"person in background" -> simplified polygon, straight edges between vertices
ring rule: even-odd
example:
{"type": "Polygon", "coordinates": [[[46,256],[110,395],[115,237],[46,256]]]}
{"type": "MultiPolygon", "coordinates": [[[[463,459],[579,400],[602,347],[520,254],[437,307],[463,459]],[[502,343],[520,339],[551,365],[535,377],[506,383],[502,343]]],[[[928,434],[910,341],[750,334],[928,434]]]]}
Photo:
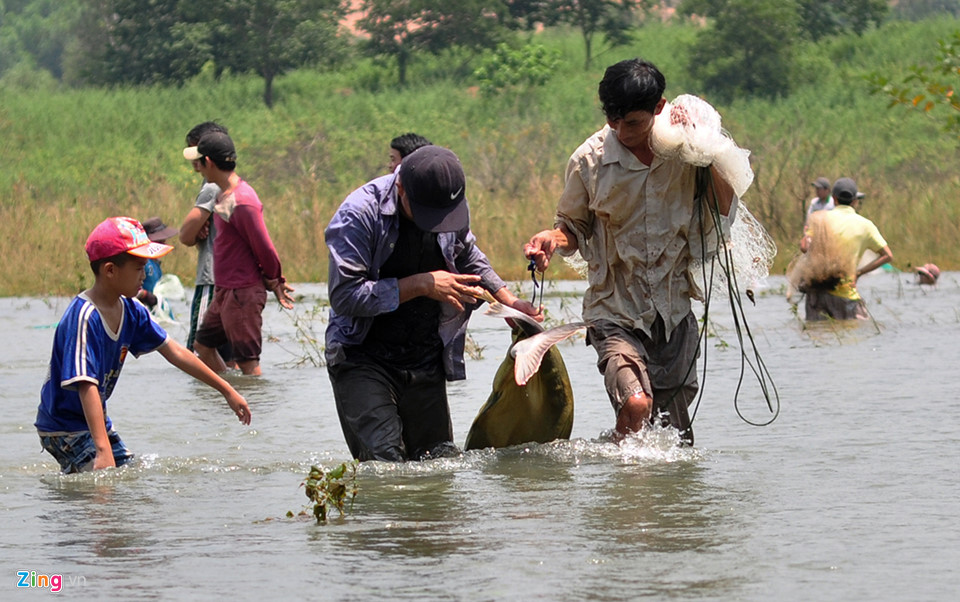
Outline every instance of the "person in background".
{"type": "Polygon", "coordinates": [[[815,264],[827,264],[831,265],[825,276],[805,284],[805,317],[809,322],[830,318],[840,320],[870,318],[866,306],[856,287],[857,281],[860,277],[890,262],[893,257],[891,250],[873,222],[857,213],[857,209],[863,196],[859,193],[855,181],[844,176],[834,183],[832,196],[837,206],[831,211],[818,213],[811,216],[800,246],[801,251],[811,256],[811,261],[815,264]],[[862,267],[857,268],[866,249],[873,251],[879,256],[862,267]]]}
{"type": "MultiPolygon", "coordinates": [[[[150,309],[154,308],[157,304],[158,300],[154,292],[154,288],[163,275],[160,259],[147,259],[145,267],[145,277],[140,290],[135,297],[150,309]]],[[[170,238],[176,235],[178,231],[176,228],[166,226],[159,217],[152,217],[142,223],[144,230],[151,241],[163,244],[170,238]]]]}
{"type": "MultiPolygon", "coordinates": [[[[197,247],[197,267],[195,287],[191,305],[190,324],[185,346],[195,352],[194,345],[197,329],[203,316],[213,300],[215,287],[214,272],[214,247],[216,234],[213,213],[220,190],[217,184],[204,179],[194,205],[185,217],[180,229],[179,238],[184,245],[197,247]]],[[[214,121],[207,121],[194,126],[186,135],[187,147],[196,146],[205,133],[218,132],[229,135],[226,127],[214,121]]],[[[232,361],[232,355],[229,343],[223,343],[217,350],[227,367],[237,369],[236,363],[232,361]]],[[[191,164],[195,172],[199,173],[201,160],[193,160],[191,164]]]]}
{"type": "Polygon", "coordinates": [[[390,143],[389,158],[390,171],[395,172],[397,167],[401,164],[403,158],[422,147],[433,144],[428,139],[415,133],[406,133],[392,139],[390,143]]]}
{"type": "Polygon", "coordinates": [[[803,232],[806,232],[809,219],[812,214],[818,211],[828,211],[834,209],[835,203],[830,193],[831,185],[829,180],[825,177],[820,176],[811,184],[815,190],[815,196],[810,200],[804,217],[803,232]]]}
{"type": "Polygon", "coordinates": [[[831,186],[830,181],[826,178],[821,176],[811,183],[815,190],[815,196],[809,202],[806,215],[808,216],[814,212],[824,210],[832,210],[836,204],[831,194],[831,186]]]}
{"type": "MultiPolygon", "coordinates": [[[[654,420],[676,427],[682,444],[693,445],[694,437],[688,410],[698,391],[696,360],[699,353],[699,325],[690,303],[695,294],[689,269],[696,260],[708,261],[719,249],[714,220],[700,218],[715,209],[725,230],[739,200],[714,167],[703,168],[655,155],[650,141],[655,116],[665,109],[665,76],[652,64],[639,58],[621,61],[607,68],[599,85],[599,97],[607,124],[584,142],[569,158],[564,189],[558,202],[553,229],[536,233],[522,249],[540,271],[546,270],[555,251],[567,256],[578,250],[588,265],[588,287],[583,300],[582,319],[588,324],[587,343],[595,348],[601,373],[616,416],[614,438],[620,440],[630,434],[639,432],[654,420]],[[697,188],[698,175],[713,178],[713,196],[697,188]]],[[[689,116],[677,106],[668,114],[673,123],[688,123],[689,116]]]]}
{"type": "Polygon", "coordinates": [[[375,179],[351,193],[339,207],[324,233],[329,255],[330,316],[325,337],[325,357],[343,433],[352,456],[359,460],[407,461],[457,454],[445,381],[465,379],[464,352],[467,322],[478,299],[486,290],[502,303],[533,316],[540,316],[532,304],[517,298],[493,269],[471,232],[463,168],[455,153],[445,148],[428,144],[405,157],[398,171],[375,179]]]}
{"type": "Polygon", "coordinates": [[[135,357],[156,350],[171,364],[220,392],[242,424],[250,424],[251,414],[247,402],[225,381],[214,373],[193,354],[175,341],[153,320],[145,307],[133,300],[141,286],[146,262],[160,257],[172,250],[171,246],[151,241],[138,221],[127,217],[114,217],[101,222],[88,237],[85,248],[95,279],[93,286],[76,296],[68,306],[57,326],[47,376],[42,387],[35,425],[43,448],[57,460],[64,474],[123,465],[133,458],[115,430],[106,410],[106,402],[112,393],[128,353],[135,357]]]}
{"type": "Polygon", "coordinates": [[[214,210],[214,218],[217,235],[214,249],[215,291],[214,300],[203,317],[194,342],[196,352],[210,368],[219,373],[226,370],[226,365],[216,348],[230,342],[233,358],[242,372],[249,375],[261,375],[260,358],[262,347],[262,312],[265,306],[267,289],[272,291],[283,308],[293,309],[293,298],[289,295],[294,289],[286,283],[278,254],[263,219],[263,206],[254,189],[235,172],[237,154],[232,139],[224,132],[208,132],[201,137],[197,145],[185,148],[183,152],[184,159],[197,163],[197,168],[206,181],[215,183],[221,189],[214,210]]]}
{"type": "Polygon", "coordinates": [[[936,284],[940,275],[940,270],[938,266],[932,263],[928,263],[916,268],[919,284],[932,285],[936,284]]]}

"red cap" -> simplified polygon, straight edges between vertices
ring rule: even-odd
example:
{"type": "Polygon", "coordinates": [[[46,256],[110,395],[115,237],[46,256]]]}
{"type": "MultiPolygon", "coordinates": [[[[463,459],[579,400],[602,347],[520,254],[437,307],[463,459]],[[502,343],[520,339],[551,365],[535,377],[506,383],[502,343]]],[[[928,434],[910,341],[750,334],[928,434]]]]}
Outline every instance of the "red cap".
{"type": "Polygon", "coordinates": [[[88,257],[91,262],[125,253],[146,258],[160,258],[172,250],[172,246],[151,241],[139,221],[128,217],[111,217],[100,223],[91,233],[86,242],[85,249],[88,257]]]}

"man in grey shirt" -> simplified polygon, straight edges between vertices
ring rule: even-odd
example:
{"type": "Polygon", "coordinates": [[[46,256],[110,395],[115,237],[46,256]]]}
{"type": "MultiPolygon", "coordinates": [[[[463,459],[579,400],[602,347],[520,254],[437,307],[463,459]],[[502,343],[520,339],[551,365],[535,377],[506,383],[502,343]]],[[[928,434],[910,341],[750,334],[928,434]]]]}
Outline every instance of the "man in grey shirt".
{"type": "MultiPolygon", "coordinates": [[[[213,248],[215,236],[215,229],[212,215],[220,190],[216,183],[204,181],[202,187],[196,199],[195,204],[186,217],[180,229],[179,237],[181,242],[188,246],[196,246],[198,251],[197,271],[194,296],[191,307],[190,327],[186,347],[192,351],[197,328],[206,310],[213,298],[215,285],[213,268],[214,256],[213,248]]],[[[186,136],[187,146],[196,146],[203,135],[209,132],[221,132],[228,135],[226,127],[214,122],[204,122],[191,129],[186,136]]],[[[231,362],[229,343],[218,349],[228,366],[231,362]]],[[[193,169],[197,170],[196,161],[193,169]]]]}

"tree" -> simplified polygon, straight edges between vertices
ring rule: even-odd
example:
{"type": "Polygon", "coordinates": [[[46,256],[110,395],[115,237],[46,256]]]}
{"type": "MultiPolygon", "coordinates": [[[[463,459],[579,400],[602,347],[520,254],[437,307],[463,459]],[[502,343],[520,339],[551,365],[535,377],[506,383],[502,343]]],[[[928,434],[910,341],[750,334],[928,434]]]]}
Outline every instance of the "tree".
{"type": "Polygon", "coordinates": [[[97,26],[85,33],[81,45],[87,52],[85,74],[89,82],[100,84],[129,83],[137,84],[180,83],[195,74],[211,56],[211,48],[202,44],[210,28],[200,22],[191,27],[184,23],[185,17],[180,8],[181,0],[94,0],[87,6],[95,17],[97,26]],[[197,27],[202,29],[201,35],[192,35],[197,27]]]}
{"type": "Polygon", "coordinates": [[[889,9],[887,0],[799,0],[799,12],[802,29],[810,39],[816,42],[822,38],[847,32],[851,32],[860,35],[871,26],[879,26],[886,16],[889,9]]]}
{"type": "Polygon", "coordinates": [[[547,26],[566,24],[580,31],[584,43],[585,59],[584,67],[587,71],[591,67],[595,45],[599,37],[609,48],[624,45],[632,41],[631,31],[636,25],[637,11],[650,5],[649,0],[512,0],[508,3],[511,16],[520,20],[527,28],[537,21],[547,26]]]}
{"type": "Polygon", "coordinates": [[[956,17],[960,16],[960,0],[899,0],[892,9],[894,17],[914,21],[936,16],[949,15],[956,17]]]}
{"type": "Polygon", "coordinates": [[[73,36],[73,31],[81,10],[80,0],[8,0],[4,2],[0,1],[0,73],[22,61],[28,62],[31,67],[44,69],[59,80],[62,75],[62,61],[66,45],[73,36]]]}
{"type": "Polygon", "coordinates": [[[501,0],[461,0],[455,3],[448,0],[364,0],[361,11],[363,15],[358,21],[357,27],[369,36],[366,46],[367,52],[375,56],[385,56],[396,60],[398,83],[402,86],[406,85],[409,64],[418,52],[438,53],[445,49],[457,46],[472,48],[492,48],[501,38],[504,30],[499,16],[507,13],[506,7],[501,0]]]}
{"type": "Polygon", "coordinates": [[[321,63],[334,64],[344,56],[346,43],[339,35],[339,24],[346,13],[346,2],[342,0],[230,0],[226,2],[203,4],[199,6],[216,6],[215,13],[217,20],[213,36],[214,59],[218,66],[240,72],[252,71],[264,79],[263,101],[269,107],[273,107],[273,82],[276,77],[296,67],[321,63]]]}
{"type": "Polygon", "coordinates": [[[873,73],[868,76],[872,93],[887,95],[890,99],[889,107],[903,106],[920,111],[937,121],[945,131],[960,138],[960,97],[956,89],[960,79],[960,30],[949,38],[938,41],[937,63],[933,66],[914,65],[911,69],[911,73],[900,82],[895,82],[885,75],[873,73]]]}
{"type": "Polygon", "coordinates": [[[87,0],[87,11],[82,17],[85,33],[76,45],[82,57],[74,70],[87,82],[106,84],[124,83],[143,84],[166,83],[180,84],[200,72],[205,64],[212,61],[218,74],[227,69],[237,72],[254,72],[264,79],[263,100],[268,107],[273,105],[273,83],[276,77],[294,68],[324,62],[331,63],[343,56],[346,44],[339,38],[339,24],[346,11],[345,0],[228,0],[210,3],[199,3],[180,0],[87,0]]]}
{"type": "Polygon", "coordinates": [[[697,13],[711,18],[710,25],[699,33],[691,53],[690,73],[699,79],[707,90],[714,93],[722,100],[728,101],[739,96],[777,97],[789,91],[793,66],[793,48],[799,36],[798,28],[799,20],[796,0],[696,0],[684,2],[680,9],[686,14],[697,13]]]}
{"type": "Polygon", "coordinates": [[[544,23],[545,17],[545,9],[552,0],[504,0],[508,11],[501,17],[501,21],[505,23],[506,26],[527,31],[532,31],[536,29],[538,25],[544,23]]]}

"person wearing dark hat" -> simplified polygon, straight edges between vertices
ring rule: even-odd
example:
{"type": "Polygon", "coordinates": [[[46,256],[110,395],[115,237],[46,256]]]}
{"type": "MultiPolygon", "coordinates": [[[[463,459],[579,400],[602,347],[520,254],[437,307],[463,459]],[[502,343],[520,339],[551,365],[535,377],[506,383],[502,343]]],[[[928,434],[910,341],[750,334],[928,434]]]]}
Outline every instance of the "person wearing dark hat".
{"type": "Polygon", "coordinates": [[[295,290],[286,283],[278,254],[263,219],[263,206],[255,190],[235,172],[237,153],[232,139],[223,131],[213,131],[203,134],[196,146],[184,148],[183,157],[194,163],[198,172],[209,182],[216,184],[221,189],[213,210],[217,236],[214,251],[214,269],[215,291],[213,301],[203,317],[195,337],[194,346],[198,356],[217,373],[226,371],[226,364],[216,348],[230,342],[232,357],[244,374],[261,375],[260,358],[262,347],[262,314],[266,301],[266,291],[272,291],[283,308],[292,309],[294,300],[289,294],[295,290]]]}
{"type": "MultiPolygon", "coordinates": [[[[145,278],[136,298],[149,308],[154,308],[157,304],[158,300],[154,292],[154,288],[163,275],[160,260],[151,258],[147,260],[145,268],[145,278]]],[[[160,217],[152,217],[141,223],[150,241],[165,244],[167,240],[178,233],[178,229],[165,225],[160,217]]]]}
{"type": "MultiPolygon", "coordinates": [[[[179,239],[182,244],[197,248],[197,266],[194,292],[191,303],[190,324],[185,346],[193,352],[197,330],[207,309],[212,302],[215,294],[214,263],[214,248],[216,232],[213,216],[216,202],[221,192],[217,184],[204,180],[192,206],[184,219],[179,231],[179,239]]],[[[197,146],[204,134],[211,132],[219,132],[229,134],[226,127],[214,121],[208,121],[195,125],[186,135],[187,148],[197,146]]],[[[232,354],[228,342],[218,349],[222,358],[236,368],[235,364],[231,361],[232,354]]],[[[198,173],[202,162],[198,159],[191,162],[194,171],[198,173]]]]}
{"type": "Polygon", "coordinates": [[[811,265],[810,272],[819,274],[804,283],[805,301],[805,316],[808,321],[827,319],[866,319],[870,316],[856,286],[858,278],[892,261],[893,254],[874,223],[856,212],[863,196],[858,190],[855,181],[843,176],[834,183],[832,195],[836,205],[832,211],[817,213],[811,216],[800,249],[807,255],[811,265]],[[878,257],[862,266],[858,266],[866,250],[874,251],[878,257]]]}
{"type": "Polygon", "coordinates": [[[826,178],[821,176],[811,183],[815,191],[815,196],[810,200],[807,211],[807,216],[817,211],[826,210],[832,210],[835,205],[834,199],[831,195],[831,186],[830,181],[826,178]]]}
{"type": "Polygon", "coordinates": [[[454,442],[445,381],[465,379],[464,351],[467,321],[484,290],[504,304],[539,318],[538,308],[512,294],[478,247],[470,226],[464,169],[456,155],[448,149],[433,145],[420,148],[404,158],[398,172],[371,180],[346,197],[324,232],[329,255],[328,292],[331,310],[325,337],[325,357],[344,437],[353,457],[359,460],[407,461],[460,453],[454,442]]]}

